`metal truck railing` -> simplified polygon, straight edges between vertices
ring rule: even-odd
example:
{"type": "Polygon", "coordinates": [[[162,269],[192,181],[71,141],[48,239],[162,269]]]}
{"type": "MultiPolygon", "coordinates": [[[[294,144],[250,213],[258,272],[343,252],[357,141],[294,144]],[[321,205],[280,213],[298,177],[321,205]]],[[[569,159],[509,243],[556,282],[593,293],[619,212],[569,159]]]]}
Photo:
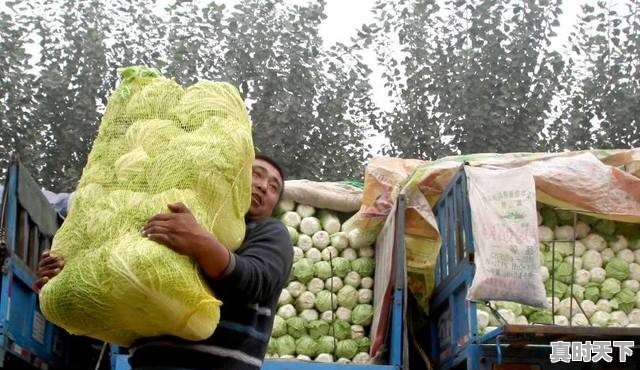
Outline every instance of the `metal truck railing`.
{"type": "Polygon", "coordinates": [[[434,208],[442,241],[442,247],[436,262],[435,277],[435,289],[430,306],[430,336],[429,340],[430,355],[439,370],[457,369],[480,370],[496,369],[541,370],[568,370],[601,369],[602,363],[586,364],[582,362],[550,363],[551,341],[635,340],[635,353],[620,369],[640,368],[640,328],[621,328],[585,327],[550,325],[504,325],[483,335],[478,330],[476,303],[466,299],[467,291],[471,285],[475,272],[474,255],[475,249],[471,218],[472,212],[483,211],[470,209],[467,188],[467,180],[464,170],[461,170],[442,193],[434,208]]]}
{"type": "Polygon", "coordinates": [[[60,224],[61,220],[42,194],[37,183],[14,155],[8,170],[0,207],[0,368],[20,368],[27,366],[38,369],[46,369],[58,366],[62,358],[61,335],[52,324],[45,320],[38,306],[38,297],[33,285],[36,279],[36,271],[40,254],[51,245],[52,237],[60,224]]]}

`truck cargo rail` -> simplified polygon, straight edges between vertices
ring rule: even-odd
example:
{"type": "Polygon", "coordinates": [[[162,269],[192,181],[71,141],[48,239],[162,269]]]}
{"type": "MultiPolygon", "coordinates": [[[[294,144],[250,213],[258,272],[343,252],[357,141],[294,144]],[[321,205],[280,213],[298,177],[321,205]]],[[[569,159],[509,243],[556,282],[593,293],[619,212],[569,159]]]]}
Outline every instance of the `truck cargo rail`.
{"type": "Polygon", "coordinates": [[[550,362],[551,342],[561,341],[568,342],[635,340],[635,354],[623,369],[640,368],[640,328],[629,327],[566,326],[541,324],[519,325],[503,325],[484,334],[478,331],[477,308],[479,303],[467,300],[467,292],[472,283],[475,272],[474,253],[475,253],[466,175],[463,167],[445,189],[433,209],[437,220],[442,241],[442,247],[436,262],[435,288],[430,307],[430,336],[429,340],[430,356],[439,370],[458,369],[478,370],[493,369],[539,369],[544,370],[601,369],[597,367],[581,367],[582,363],[556,364],[550,362]]]}

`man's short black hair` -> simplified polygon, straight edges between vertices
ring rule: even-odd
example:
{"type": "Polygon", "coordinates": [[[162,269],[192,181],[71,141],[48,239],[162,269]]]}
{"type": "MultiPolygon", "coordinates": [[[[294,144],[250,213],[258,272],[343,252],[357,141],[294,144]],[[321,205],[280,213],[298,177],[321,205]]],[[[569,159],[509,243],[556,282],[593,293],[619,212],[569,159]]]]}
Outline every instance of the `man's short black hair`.
{"type": "Polygon", "coordinates": [[[284,184],[285,179],[285,175],[284,172],[278,163],[272,158],[264,154],[258,153],[255,154],[255,159],[263,160],[264,161],[270,164],[277,170],[280,175],[282,181],[282,185],[279,198],[281,198],[283,194],[284,190],[285,182],[284,184]]]}

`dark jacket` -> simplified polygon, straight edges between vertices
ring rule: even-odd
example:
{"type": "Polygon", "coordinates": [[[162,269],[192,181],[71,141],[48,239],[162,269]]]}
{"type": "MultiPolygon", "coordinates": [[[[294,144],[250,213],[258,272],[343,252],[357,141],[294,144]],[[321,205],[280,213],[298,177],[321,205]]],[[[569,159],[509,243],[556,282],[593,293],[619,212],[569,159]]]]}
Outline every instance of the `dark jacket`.
{"type": "Polygon", "coordinates": [[[232,254],[229,266],[221,278],[209,283],[217,298],[223,302],[221,309],[221,320],[212,337],[201,342],[193,342],[170,336],[142,340],[130,349],[130,364],[134,368],[153,366],[164,366],[194,369],[256,370],[261,367],[271,333],[279,296],[286,283],[291,269],[293,254],[290,238],[286,229],[277,219],[269,219],[248,222],[245,238],[240,248],[232,254]]]}

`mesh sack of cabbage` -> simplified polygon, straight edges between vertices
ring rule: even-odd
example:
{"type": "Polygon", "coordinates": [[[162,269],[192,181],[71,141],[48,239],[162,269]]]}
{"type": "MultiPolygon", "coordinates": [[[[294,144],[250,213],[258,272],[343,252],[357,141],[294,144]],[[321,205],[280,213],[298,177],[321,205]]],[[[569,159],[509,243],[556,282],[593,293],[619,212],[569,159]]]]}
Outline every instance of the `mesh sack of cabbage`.
{"type": "Polygon", "coordinates": [[[294,250],[294,261],[288,285],[281,293],[267,356],[269,358],[293,359],[324,362],[353,363],[366,363],[370,361],[369,353],[371,341],[369,335],[373,314],[373,293],[375,260],[373,246],[356,239],[359,235],[342,232],[341,214],[283,200],[277,207],[276,213],[289,230],[294,250]]]}
{"type": "MultiPolygon", "coordinates": [[[[640,327],[640,225],[595,218],[545,206],[539,205],[538,215],[540,248],[540,274],[545,285],[550,309],[539,309],[511,302],[490,302],[492,306],[508,324],[545,324],[605,327],[640,327]]],[[[478,328],[483,332],[488,332],[501,325],[500,321],[489,307],[478,305],[478,328]]]]}
{"type": "Polygon", "coordinates": [[[74,334],[83,335],[126,346],[138,338],[169,334],[192,340],[210,337],[218,323],[220,302],[215,298],[192,260],[141,236],[140,232],[145,222],[156,213],[168,212],[167,204],[180,201],[192,210],[198,222],[232,250],[240,246],[245,232],[244,216],[250,206],[251,166],[254,156],[249,118],[238,91],[229,84],[203,81],[184,89],[174,81],[164,78],[155,70],[142,67],[129,67],[119,70],[121,82],[111,97],[66,220],[54,239],[51,254],[64,257],[65,267],[60,274],[45,285],[40,294],[40,306],[47,319],[74,334]]]}

